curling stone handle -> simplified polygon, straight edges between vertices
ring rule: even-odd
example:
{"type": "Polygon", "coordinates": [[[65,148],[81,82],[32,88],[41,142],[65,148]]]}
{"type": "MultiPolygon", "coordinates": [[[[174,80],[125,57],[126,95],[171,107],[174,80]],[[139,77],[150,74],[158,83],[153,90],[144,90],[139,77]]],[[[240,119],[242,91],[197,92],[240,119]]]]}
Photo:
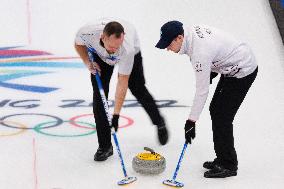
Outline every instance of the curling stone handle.
{"type": "Polygon", "coordinates": [[[144,147],[144,150],[147,151],[152,152],[150,153],[155,154],[154,150],[148,147],[144,147]]]}

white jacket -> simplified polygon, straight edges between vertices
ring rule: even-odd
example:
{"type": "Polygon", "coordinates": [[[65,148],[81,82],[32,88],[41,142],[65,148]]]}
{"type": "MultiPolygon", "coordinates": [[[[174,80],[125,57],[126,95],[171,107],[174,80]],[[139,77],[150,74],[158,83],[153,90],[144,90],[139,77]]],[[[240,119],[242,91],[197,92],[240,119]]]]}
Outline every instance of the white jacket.
{"type": "Polygon", "coordinates": [[[123,20],[112,19],[108,18],[103,18],[98,20],[93,23],[87,24],[81,28],[79,30],[76,35],[75,42],[78,45],[85,45],[90,48],[94,52],[105,62],[110,65],[118,64],[118,73],[125,75],[130,75],[132,70],[134,61],[134,57],[140,50],[140,45],[136,30],[135,30],[134,26],[127,22],[123,20]],[[116,53],[110,55],[106,50],[106,49],[101,46],[100,42],[100,38],[103,32],[105,25],[112,21],[116,21],[120,23],[124,28],[125,35],[123,43],[116,53]]]}
{"type": "Polygon", "coordinates": [[[227,77],[231,77],[242,78],[252,73],[256,69],[257,65],[255,58],[250,48],[244,43],[238,41],[228,34],[215,28],[204,26],[193,26],[195,27],[185,28],[185,34],[183,43],[179,54],[187,54],[190,58],[193,67],[195,71],[196,79],[196,89],[193,104],[189,115],[189,119],[197,121],[203,109],[209,92],[210,78],[210,73],[213,72],[219,73],[227,77]]]}

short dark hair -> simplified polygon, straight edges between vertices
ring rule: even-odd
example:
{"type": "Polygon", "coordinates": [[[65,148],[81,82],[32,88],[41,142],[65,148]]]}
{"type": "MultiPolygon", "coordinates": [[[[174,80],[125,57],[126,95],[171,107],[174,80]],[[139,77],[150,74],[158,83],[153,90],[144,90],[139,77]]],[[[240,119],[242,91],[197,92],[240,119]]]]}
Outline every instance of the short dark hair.
{"type": "Polygon", "coordinates": [[[120,34],[124,34],[124,30],[123,26],[119,23],[115,21],[114,21],[107,23],[104,28],[103,33],[107,35],[108,37],[114,34],[116,38],[118,38],[122,35],[120,34]]]}

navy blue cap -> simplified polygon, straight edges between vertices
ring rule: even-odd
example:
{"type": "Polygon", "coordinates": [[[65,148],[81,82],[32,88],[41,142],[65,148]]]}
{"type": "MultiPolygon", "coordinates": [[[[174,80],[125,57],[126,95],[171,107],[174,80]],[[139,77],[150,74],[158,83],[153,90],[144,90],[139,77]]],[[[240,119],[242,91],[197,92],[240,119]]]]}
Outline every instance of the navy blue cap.
{"type": "Polygon", "coordinates": [[[177,21],[170,21],[166,23],[161,27],[161,33],[159,42],[156,45],[157,48],[164,49],[168,47],[175,38],[179,35],[183,35],[184,33],[183,24],[181,22],[177,21]]]}

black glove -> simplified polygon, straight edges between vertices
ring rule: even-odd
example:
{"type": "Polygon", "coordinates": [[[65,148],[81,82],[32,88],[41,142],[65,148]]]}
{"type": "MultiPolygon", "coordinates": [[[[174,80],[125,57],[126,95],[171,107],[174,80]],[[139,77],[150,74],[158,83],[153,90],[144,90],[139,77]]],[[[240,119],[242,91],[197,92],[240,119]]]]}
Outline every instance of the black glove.
{"type": "Polygon", "coordinates": [[[218,73],[212,72],[210,74],[210,83],[211,85],[213,80],[216,76],[217,78],[218,73]]]}
{"type": "Polygon", "coordinates": [[[195,130],[195,122],[191,121],[192,120],[187,120],[185,124],[185,128],[184,126],[185,132],[185,138],[186,142],[191,144],[191,140],[193,140],[194,139],[196,135],[195,130]]]}
{"type": "Polygon", "coordinates": [[[112,126],[115,130],[116,133],[118,129],[118,124],[119,118],[120,116],[116,114],[114,114],[112,118],[112,123],[111,128],[112,126]]]}

